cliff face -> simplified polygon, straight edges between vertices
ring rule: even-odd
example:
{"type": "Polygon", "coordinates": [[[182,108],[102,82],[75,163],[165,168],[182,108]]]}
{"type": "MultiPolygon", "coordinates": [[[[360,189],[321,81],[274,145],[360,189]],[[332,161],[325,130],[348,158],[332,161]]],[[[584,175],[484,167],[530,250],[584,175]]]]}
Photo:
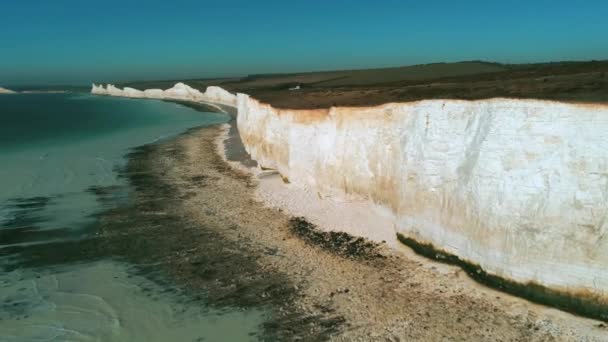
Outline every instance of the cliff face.
{"type": "Polygon", "coordinates": [[[426,242],[468,261],[478,264],[489,273],[520,282],[533,282],[565,291],[583,291],[606,297],[608,290],[608,106],[569,104],[545,101],[500,99],[475,101],[437,100],[384,105],[370,108],[333,108],[326,110],[278,110],[240,93],[238,99],[238,128],[247,150],[261,166],[275,168],[292,183],[308,186],[326,195],[364,197],[390,209],[394,216],[394,227],[386,227],[421,242],[426,242]]]}
{"type": "Polygon", "coordinates": [[[236,96],[218,87],[212,86],[208,87],[204,93],[192,88],[185,84],[178,82],[175,86],[166,90],[156,89],[149,89],[142,91],[127,87],[123,89],[118,88],[110,84],[106,86],[93,84],[91,94],[136,98],[166,99],[170,99],[199,102],[202,101],[232,106],[236,106],[236,96]]]}
{"type": "Polygon", "coordinates": [[[218,87],[209,87],[204,93],[180,83],[167,90],[154,89],[142,91],[93,85],[92,93],[119,96],[205,101],[238,106],[237,126],[246,149],[261,166],[276,169],[292,183],[310,188],[326,196],[366,198],[392,212],[393,226],[385,228],[424,243],[429,243],[464,260],[477,264],[491,274],[524,283],[533,282],[561,291],[608,298],[608,142],[608,106],[576,104],[531,100],[496,99],[475,101],[435,100],[352,108],[342,107],[318,110],[279,110],[243,94],[235,96],[218,87]]]}

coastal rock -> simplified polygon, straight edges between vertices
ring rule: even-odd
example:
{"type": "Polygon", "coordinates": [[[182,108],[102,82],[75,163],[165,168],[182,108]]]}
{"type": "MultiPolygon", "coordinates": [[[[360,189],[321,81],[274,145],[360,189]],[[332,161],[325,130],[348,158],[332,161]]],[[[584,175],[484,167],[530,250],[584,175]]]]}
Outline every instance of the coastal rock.
{"type": "Polygon", "coordinates": [[[115,85],[108,84],[106,88],[107,94],[113,96],[124,96],[123,91],[120,89],[114,86],[115,85]]]}
{"type": "Polygon", "coordinates": [[[214,86],[208,86],[203,96],[206,100],[212,102],[216,103],[223,104],[235,107],[237,106],[237,96],[227,91],[220,87],[214,86]]]}
{"type": "MultiPolygon", "coordinates": [[[[531,282],[561,291],[606,299],[608,295],[608,179],[608,134],[608,106],[532,100],[496,99],[474,101],[432,100],[367,107],[308,110],[275,109],[244,94],[238,94],[236,98],[238,130],[246,149],[261,167],[275,169],[290,183],[312,189],[321,196],[367,199],[387,209],[393,225],[384,227],[392,234],[398,233],[422,243],[431,243],[436,248],[479,266],[488,273],[523,283],[531,282]]],[[[218,87],[208,87],[205,94],[182,83],[164,91],[157,89],[143,91],[142,97],[205,101],[232,105],[236,96],[218,87]]],[[[125,92],[111,85],[106,87],[93,85],[92,93],[125,97],[125,92]]]]}
{"type": "Polygon", "coordinates": [[[199,101],[203,99],[203,95],[200,91],[180,82],[176,84],[171,88],[164,91],[164,97],[167,98],[184,100],[195,101],[199,101]]]}
{"type": "Polygon", "coordinates": [[[97,85],[93,83],[91,92],[92,94],[101,95],[108,95],[106,90],[103,85],[97,85]]]}
{"type": "Polygon", "coordinates": [[[433,100],[354,108],[335,107],[322,110],[298,110],[276,109],[244,94],[238,94],[238,129],[246,149],[261,166],[276,169],[295,186],[307,187],[327,196],[364,198],[390,210],[393,225],[385,228],[422,243],[431,243],[437,248],[479,266],[489,273],[524,283],[532,282],[576,295],[608,297],[608,149],[608,106],[531,100],[497,99],[475,101],[433,100]]]}

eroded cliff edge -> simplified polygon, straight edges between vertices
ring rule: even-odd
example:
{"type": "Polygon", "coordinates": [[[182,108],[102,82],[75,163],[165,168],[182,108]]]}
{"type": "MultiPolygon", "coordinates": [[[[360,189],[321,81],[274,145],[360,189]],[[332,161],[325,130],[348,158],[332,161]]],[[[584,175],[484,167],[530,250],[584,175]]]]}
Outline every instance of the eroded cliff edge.
{"type": "MultiPolygon", "coordinates": [[[[237,126],[246,149],[262,167],[275,168],[291,183],[313,189],[323,196],[364,198],[390,210],[393,226],[384,228],[421,243],[429,243],[440,250],[474,264],[490,274],[524,284],[533,283],[579,298],[584,297],[605,306],[608,288],[608,159],[608,106],[599,104],[589,105],[530,100],[496,99],[475,101],[435,100],[352,108],[336,107],[324,110],[279,110],[243,94],[234,97],[222,93],[222,103],[235,103],[238,109],[237,126]]],[[[179,92],[160,91],[169,97],[204,101],[206,96],[193,95],[190,87],[177,85],[179,92]]],[[[107,93],[117,92],[108,88],[107,93]]]]}

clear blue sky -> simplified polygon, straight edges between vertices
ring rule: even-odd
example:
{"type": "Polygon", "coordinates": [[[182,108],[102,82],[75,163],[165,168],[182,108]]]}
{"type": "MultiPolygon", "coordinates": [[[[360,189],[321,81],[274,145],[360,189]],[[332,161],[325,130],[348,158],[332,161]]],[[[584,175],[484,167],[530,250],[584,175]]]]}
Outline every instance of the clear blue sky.
{"type": "Polygon", "coordinates": [[[277,1],[231,0],[165,1],[94,0],[3,0],[0,10],[0,84],[88,83],[92,81],[104,81],[229,76],[258,73],[377,67],[479,59],[504,62],[608,59],[608,1],[604,0],[423,0],[417,1],[399,0],[285,0],[277,1]]]}

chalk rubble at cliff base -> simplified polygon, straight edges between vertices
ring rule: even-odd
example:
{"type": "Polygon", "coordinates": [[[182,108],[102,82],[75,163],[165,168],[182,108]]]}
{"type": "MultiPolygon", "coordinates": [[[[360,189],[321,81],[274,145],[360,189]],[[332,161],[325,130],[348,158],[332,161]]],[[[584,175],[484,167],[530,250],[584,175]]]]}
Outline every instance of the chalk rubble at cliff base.
{"type": "Polygon", "coordinates": [[[93,85],[93,93],[107,95],[206,101],[236,106],[238,110],[237,125],[245,148],[262,167],[275,169],[294,187],[306,188],[324,198],[368,200],[385,210],[385,236],[399,234],[433,246],[479,266],[489,273],[523,283],[531,282],[566,292],[606,299],[608,295],[608,135],[608,106],[532,100],[496,99],[473,101],[433,100],[355,108],[337,107],[320,110],[298,110],[276,109],[244,94],[233,95],[218,87],[210,87],[203,93],[178,82],[172,89],[135,91],[93,85]]]}

